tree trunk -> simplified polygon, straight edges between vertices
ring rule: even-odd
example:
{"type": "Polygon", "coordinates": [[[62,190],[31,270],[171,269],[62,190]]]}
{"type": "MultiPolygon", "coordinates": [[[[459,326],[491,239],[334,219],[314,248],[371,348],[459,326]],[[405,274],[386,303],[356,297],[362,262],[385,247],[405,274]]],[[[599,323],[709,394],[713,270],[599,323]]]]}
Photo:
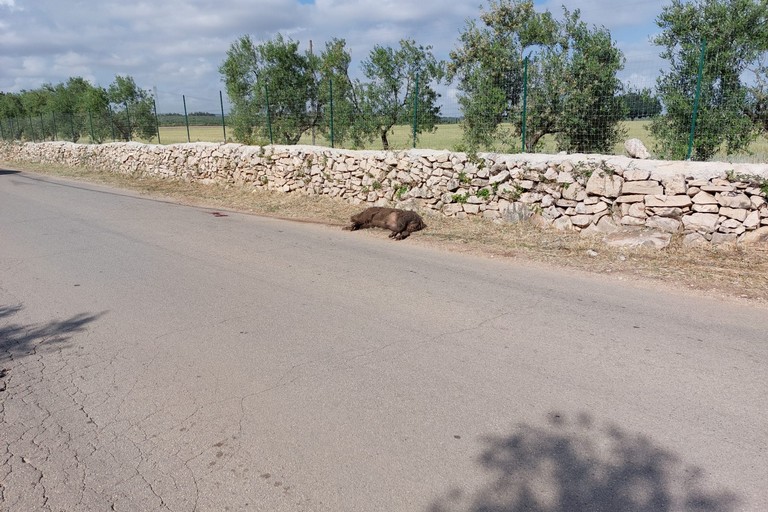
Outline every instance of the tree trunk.
{"type": "Polygon", "coordinates": [[[383,130],[381,133],[381,139],[383,150],[385,151],[389,150],[389,145],[387,135],[387,130],[383,130]]]}

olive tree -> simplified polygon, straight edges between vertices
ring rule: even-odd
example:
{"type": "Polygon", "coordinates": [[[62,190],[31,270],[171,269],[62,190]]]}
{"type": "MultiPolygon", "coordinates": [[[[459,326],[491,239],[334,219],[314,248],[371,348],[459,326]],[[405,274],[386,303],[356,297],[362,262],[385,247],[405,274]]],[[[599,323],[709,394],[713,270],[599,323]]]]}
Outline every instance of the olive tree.
{"type": "Polygon", "coordinates": [[[527,87],[526,142],[524,150],[533,151],[545,135],[555,135],[559,149],[570,151],[608,151],[623,134],[619,124],[627,109],[619,97],[623,87],[615,74],[623,68],[624,57],[611,38],[610,32],[605,27],[591,27],[582,21],[578,10],[571,12],[563,7],[563,18],[559,20],[548,11],[537,12],[532,0],[490,0],[487,9],[481,9],[480,20],[470,20],[460,36],[459,46],[451,52],[450,77],[458,79],[459,99],[464,119],[464,143],[470,148],[502,146],[506,149],[514,149],[513,136],[522,132],[523,94],[527,87]]]}
{"type": "Polygon", "coordinates": [[[768,34],[765,29],[768,19],[768,2],[752,0],[673,0],[662,11],[656,21],[662,32],[653,41],[663,48],[661,57],[669,61],[669,70],[661,74],[657,82],[657,90],[666,111],[651,124],[651,130],[658,141],[656,151],[660,156],[671,158],[683,158],[687,156],[689,139],[697,88],[700,88],[694,138],[690,157],[696,160],[708,160],[722,147],[730,153],[745,149],[756,137],[760,101],[750,101],[750,89],[743,81],[744,72],[768,47],[768,34]],[[699,63],[703,63],[700,86],[698,82],[699,63]]]}

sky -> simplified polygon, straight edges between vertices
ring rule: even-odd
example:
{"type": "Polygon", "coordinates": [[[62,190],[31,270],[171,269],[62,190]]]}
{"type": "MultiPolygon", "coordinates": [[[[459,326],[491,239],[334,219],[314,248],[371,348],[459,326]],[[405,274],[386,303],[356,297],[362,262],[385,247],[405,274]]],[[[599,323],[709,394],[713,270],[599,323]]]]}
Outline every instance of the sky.
{"type": "MultiPolygon", "coordinates": [[[[183,94],[189,111],[219,112],[219,91],[224,92],[225,112],[228,108],[225,88],[218,70],[231,44],[245,34],[257,42],[267,40],[280,33],[300,43],[305,50],[311,40],[317,50],[333,37],[345,39],[352,58],[351,74],[359,73],[359,64],[376,44],[396,47],[401,39],[410,38],[422,45],[432,45],[435,57],[448,60],[450,51],[457,47],[459,36],[469,19],[477,19],[486,0],[73,0],[0,0],[0,92],[18,92],[64,82],[71,77],[82,77],[93,84],[108,87],[117,75],[131,75],[140,88],[156,93],[158,112],[183,112],[183,94]]],[[[587,24],[606,27],[627,61],[619,77],[637,87],[652,86],[664,62],[658,56],[661,50],[649,41],[659,30],[654,20],[671,0],[535,0],[537,10],[548,9],[559,18],[564,6],[571,11],[578,9],[587,24]]],[[[442,88],[445,116],[458,112],[453,87],[442,88]]]]}

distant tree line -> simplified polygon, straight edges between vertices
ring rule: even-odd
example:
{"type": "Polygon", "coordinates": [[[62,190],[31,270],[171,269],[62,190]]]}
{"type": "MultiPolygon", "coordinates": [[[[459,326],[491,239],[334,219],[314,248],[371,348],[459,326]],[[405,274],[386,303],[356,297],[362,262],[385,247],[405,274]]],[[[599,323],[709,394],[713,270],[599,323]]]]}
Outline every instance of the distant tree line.
{"type": "MultiPolygon", "coordinates": [[[[655,153],[664,158],[685,158],[695,107],[698,111],[691,157],[706,160],[723,147],[730,153],[741,151],[768,129],[768,3],[761,0],[671,0],[655,20],[661,30],[654,40],[670,69],[660,74],[655,89],[627,89],[617,77],[626,60],[606,28],[583,23],[578,10],[563,9],[560,17],[547,10],[537,11],[532,0],[488,0],[476,20],[468,20],[448,61],[437,61],[430,47],[405,38],[395,46],[376,45],[361,63],[361,78],[350,78],[351,57],[344,39],[332,39],[317,51],[299,49],[299,43],[279,34],[258,44],[248,34],[232,42],[219,69],[232,109],[226,120],[238,142],[295,144],[308,132],[356,147],[376,140],[387,150],[393,125],[412,125],[414,137],[436,129],[439,123],[460,123],[463,135],[462,150],[537,151],[546,135],[555,138],[558,150],[573,152],[609,152],[625,134],[622,119],[649,119],[649,129],[657,143],[655,153]],[[459,115],[443,116],[438,88],[440,83],[454,83],[458,89],[459,115]]],[[[130,76],[118,76],[106,90],[76,76],[65,83],[17,93],[0,93],[0,120],[5,135],[19,136],[40,117],[39,127],[74,141],[88,132],[97,143],[110,137],[129,141],[134,135],[150,140],[155,134],[151,95],[138,87],[130,76]]],[[[190,124],[209,124],[214,113],[196,112],[187,117],[190,124]]],[[[163,114],[163,124],[183,124],[182,114],[163,114]]]]}
{"type": "Polygon", "coordinates": [[[18,93],[0,93],[0,120],[5,138],[56,138],[77,141],[87,135],[93,142],[102,142],[109,139],[130,140],[136,136],[149,140],[157,134],[153,110],[153,101],[149,92],[139,88],[132,77],[118,75],[107,88],[95,86],[81,77],[70,78],[67,82],[55,85],[47,84],[35,90],[25,90],[18,93]]]}

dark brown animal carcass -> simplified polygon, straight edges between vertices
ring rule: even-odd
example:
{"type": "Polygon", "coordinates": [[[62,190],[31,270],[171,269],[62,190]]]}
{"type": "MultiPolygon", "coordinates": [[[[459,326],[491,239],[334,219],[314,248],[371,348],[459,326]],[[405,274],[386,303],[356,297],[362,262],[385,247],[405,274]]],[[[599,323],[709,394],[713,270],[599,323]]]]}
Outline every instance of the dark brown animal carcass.
{"type": "Polygon", "coordinates": [[[402,240],[408,237],[412,233],[425,228],[426,226],[422,219],[416,212],[394,208],[382,207],[370,207],[365,210],[351,217],[351,225],[343,229],[354,231],[354,230],[377,227],[393,231],[389,236],[395,240],[402,240]]]}

